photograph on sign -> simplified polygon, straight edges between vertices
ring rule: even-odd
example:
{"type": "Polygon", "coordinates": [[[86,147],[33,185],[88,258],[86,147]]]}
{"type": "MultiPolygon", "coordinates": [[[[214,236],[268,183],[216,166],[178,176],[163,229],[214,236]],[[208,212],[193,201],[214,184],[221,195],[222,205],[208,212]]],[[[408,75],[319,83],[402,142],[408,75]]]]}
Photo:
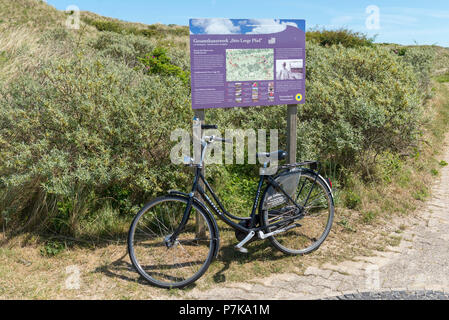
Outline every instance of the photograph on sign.
{"type": "Polygon", "coordinates": [[[211,18],[209,19],[190,19],[190,28],[191,74],[192,98],[192,109],[220,108],[296,104],[305,102],[305,21],[288,19],[233,19],[211,18]]]}

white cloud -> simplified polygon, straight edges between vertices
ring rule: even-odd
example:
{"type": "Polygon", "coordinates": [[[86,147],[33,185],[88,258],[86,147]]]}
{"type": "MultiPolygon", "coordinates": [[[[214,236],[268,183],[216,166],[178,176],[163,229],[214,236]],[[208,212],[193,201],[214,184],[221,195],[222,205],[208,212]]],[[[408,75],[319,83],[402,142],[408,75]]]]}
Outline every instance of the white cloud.
{"type": "Polygon", "coordinates": [[[240,27],[234,25],[230,19],[210,18],[212,19],[196,19],[192,21],[192,25],[198,27],[202,28],[206,34],[234,34],[240,32],[240,27]]]}
{"type": "Polygon", "coordinates": [[[280,20],[272,19],[251,19],[248,21],[248,25],[253,26],[254,26],[254,29],[246,34],[265,34],[276,33],[284,31],[287,27],[287,25],[292,25],[290,26],[298,27],[295,23],[291,22],[280,22],[280,20]]]}

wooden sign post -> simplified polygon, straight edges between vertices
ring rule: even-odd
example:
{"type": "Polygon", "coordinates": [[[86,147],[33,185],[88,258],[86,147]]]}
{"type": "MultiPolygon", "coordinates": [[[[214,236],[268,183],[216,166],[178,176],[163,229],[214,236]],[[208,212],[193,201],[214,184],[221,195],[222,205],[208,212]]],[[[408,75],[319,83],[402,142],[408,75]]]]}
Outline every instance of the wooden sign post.
{"type": "Polygon", "coordinates": [[[297,141],[297,105],[288,105],[287,114],[287,140],[288,164],[292,164],[296,163],[297,141]]]}
{"type": "MultiPolygon", "coordinates": [[[[201,218],[201,215],[197,212],[195,217],[196,221],[196,237],[199,238],[204,238],[206,235],[206,227],[204,222],[201,218]]],[[[205,124],[205,109],[195,109],[194,111],[195,117],[197,117],[200,121],[202,126],[203,125],[205,124]]],[[[205,165],[203,162],[202,173],[204,177],[205,175],[205,165]]],[[[200,180],[200,185],[203,190],[205,189],[205,184],[201,181],[200,180]]]]}

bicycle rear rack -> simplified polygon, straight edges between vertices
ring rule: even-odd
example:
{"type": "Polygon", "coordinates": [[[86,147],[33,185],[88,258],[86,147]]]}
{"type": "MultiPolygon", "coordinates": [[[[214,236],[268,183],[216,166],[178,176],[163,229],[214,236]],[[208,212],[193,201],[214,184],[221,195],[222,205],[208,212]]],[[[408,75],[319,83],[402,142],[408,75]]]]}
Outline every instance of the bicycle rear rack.
{"type": "Polygon", "coordinates": [[[301,167],[308,166],[313,170],[317,170],[320,166],[320,162],[316,161],[303,161],[305,162],[301,162],[292,164],[288,164],[278,167],[281,169],[289,169],[297,167],[301,167]]]}

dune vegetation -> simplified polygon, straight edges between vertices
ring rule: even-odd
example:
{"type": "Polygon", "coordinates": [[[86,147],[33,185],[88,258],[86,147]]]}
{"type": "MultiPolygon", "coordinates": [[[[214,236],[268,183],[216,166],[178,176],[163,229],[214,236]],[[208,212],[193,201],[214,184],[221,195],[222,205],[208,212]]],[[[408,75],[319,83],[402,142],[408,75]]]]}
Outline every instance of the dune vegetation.
{"type": "MultiPolygon", "coordinates": [[[[69,236],[74,239],[98,240],[123,238],[134,214],[146,201],[171,189],[185,189],[191,182],[190,170],[171,163],[169,157],[171,148],[170,133],[174,128],[189,129],[193,116],[190,98],[189,30],[186,26],[144,25],[99,16],[89,12],[81,12],[80,29],[66,28],[66,21],[75,13],[58,11],[41,1],[31,0],[10,1],[0,0],[0,225],[8,237],[30,232],[42,235],[69,236]],[[155,72],[148,72],[148,62],[159,65],[155,72]],[[152,61],[145,59],[148,55],[157,57],[152,61]]],[[[307,34],[307,103],[298,110],[298,160],[318,159],[323,162],[325,175],[333,180],[337,204],[336,233],[357,230],[359,225],[372,224],[385,218],[413,210],[429,193],[428,186],[439,165],[437,141],[448,128],[445,122],[435,122],[441,112],[433,106],[436,90],[432,78],[437,70],[440,83],[447,79],[448,50],[434,46],[416,46],[404,47],[392,44],[378,44],[364,35],[346,30],[314,30],[307,34]]],[[[258,170],[256,166],[255,165],[208,166],[207,173],[230,211],[242,215],[249,213],[258,170]]],[[[208,122],[219,124],[219,128],[271,128],[280,130],[280,146],[285,147],[285,106],[207,110],[208,122]]]]}

